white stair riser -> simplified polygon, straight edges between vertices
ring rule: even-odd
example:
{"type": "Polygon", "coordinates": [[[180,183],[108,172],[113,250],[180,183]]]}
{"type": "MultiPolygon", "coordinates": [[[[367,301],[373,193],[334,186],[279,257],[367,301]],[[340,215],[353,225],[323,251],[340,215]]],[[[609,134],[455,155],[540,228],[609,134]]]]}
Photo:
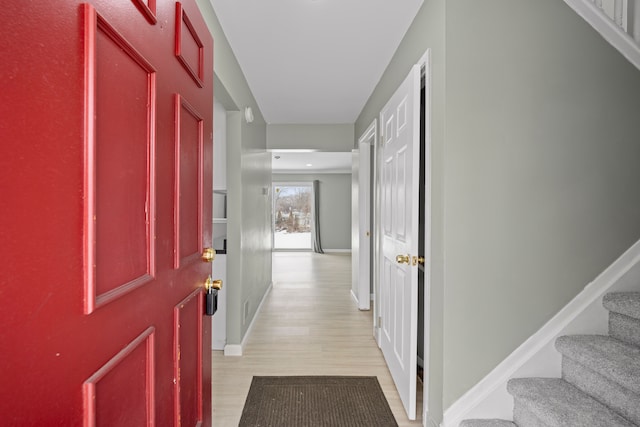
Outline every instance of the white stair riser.
{"type": "Polygon", "coordinates": [[[544,423],[532,413],[524,408],[524,405],[520,404],[516,401],[514,408],[514,421],[518,427],[549,427],[544,423]]]}
{"type": "Polygon", "coordinates": [[[615,338],[633,345],[640,347],[640,320],[632,318],[622,314],[610,312],[609,319],[609,335],[615,338]]]}

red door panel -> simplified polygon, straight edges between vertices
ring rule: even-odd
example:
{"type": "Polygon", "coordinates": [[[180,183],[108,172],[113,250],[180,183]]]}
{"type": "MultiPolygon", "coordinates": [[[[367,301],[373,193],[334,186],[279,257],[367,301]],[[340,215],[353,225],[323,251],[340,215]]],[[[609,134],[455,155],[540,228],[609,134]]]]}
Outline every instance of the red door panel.
{"type": "Polygon", "coordinates": [[[136,5],[149,22],[149,23],[153,24],[157,23],[156,10],[156,0],[132,0],[136,5]]]}
{"type": "Polygon", "coordinates": [[[176,268],[183,264],[190,262],[199,258],[202,246],[201,216],[202,208],[201,192],[202,184],[202,160],[203,119],[193,106],[182,97],[178,93],[175,98],[176,117],[175,121],[176,127],[176,168],[174,173],[176,177],[175,196],[176,203],[174,208],[176,220],[175,242],[176,246],[175,251],[176,255],[175,264],[176,268]]]}
{"type": "Polygon", "coordinates": [[[4,99],[0,106],[0,301],[0,373],[4,382],[0,396],[0,426],[211,426],[210,319],[204,316],[202,287],[212,268],[198,257],[204,247],[211,246],[213,42],[194,0],[179,2],[171,0],[37,0],[29,2],[10,2],[3,6],[0,72],[4,99]]]}
{"type": "Polygon", "coordinates": [[[174,397],[176,420],[176,425],[189,426],[201,425],[202,419],[202,377],[196,374],[202,370],[201,350],[202,346],[202,334],[193,334],[192,331],[202,331],[203,325],[201,311],[203,300],[203,293],[196,291],[176,306],[174,310],[175,328],[174,368],[176,383],[174,397]]]}
{"type": "Polygon", "coordinates": [[[204,47],[197,32],[181,2],[176,2],[176,37],[175,41],[176,55],[182,64],[198,86],[203,86],[202,80],[204,73],[204,47]]]}
{"type": "MultiPolygon", "coordinates": [[[[95,280],[95,298],[98,305],[108,301],[152,279],[154,262],[154,249],[153,240],[155,220],[152,207],[155,203],[153,157],[155,142],[155,102],[156,92],[154,68],[131,44],[90,7],[85,7],[85,70],[96,71],[87,75],[87,121],[92,132],[88,132],[85,150],[87,154],[86,170],[94,172],[88,175],[87,202],[87,248],[95,248],[95,254],[88,253],[86,270],[88,274],[89,292],[93,292],[90,284],[95,280]]],[[[92,301],[89,293],[86,301],[92,301]]]]}
{"type": "Polygon", "coordinates": [[[155,421],[154,352],[154,328],[150,327],[109,361],[85,382],[83,389],[85,412],[84,426],[120,426],[124,425],[153,426],[155,421]],[[128,384],[123,389],[122,384],[128,384]]]}

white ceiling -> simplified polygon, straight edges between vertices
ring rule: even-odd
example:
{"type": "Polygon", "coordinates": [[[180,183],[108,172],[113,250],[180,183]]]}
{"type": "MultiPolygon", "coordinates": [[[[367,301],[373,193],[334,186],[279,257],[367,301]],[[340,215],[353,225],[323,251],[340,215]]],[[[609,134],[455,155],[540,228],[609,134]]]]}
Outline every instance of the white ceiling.
{"type": "Polygon", "coordinates": [[[210,0],[226,35],[266,121],[271,124],[321,124],[354,123],[387,66],[392,56],[424,0],[210,0]]]}
{"type": "Polygon", "coordinates": [[[295,152],[287,151],[283,152],[275,151],[271,153],[272,157],[272,169],[273,173],[308,173],[312,174],[319,173],[351,173],[352,157],[352,152],[295,152]]]}

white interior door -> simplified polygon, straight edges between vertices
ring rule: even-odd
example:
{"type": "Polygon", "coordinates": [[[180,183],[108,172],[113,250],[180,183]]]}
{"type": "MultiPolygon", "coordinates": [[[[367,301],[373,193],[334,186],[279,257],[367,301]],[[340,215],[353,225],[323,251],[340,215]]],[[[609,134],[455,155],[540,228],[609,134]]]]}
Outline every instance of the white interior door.
{"type": "Polygon", "coordinates": [[[408,76],[380,113],[380,125],[382,129],[381,158],[381,209],[380,292],[380,345],[408,416],[412,420],[416,418],[417,320],[418,287],[416,266],[418,253],[419,187],[420,127],[420,66],[415,64],[408,76]]]}

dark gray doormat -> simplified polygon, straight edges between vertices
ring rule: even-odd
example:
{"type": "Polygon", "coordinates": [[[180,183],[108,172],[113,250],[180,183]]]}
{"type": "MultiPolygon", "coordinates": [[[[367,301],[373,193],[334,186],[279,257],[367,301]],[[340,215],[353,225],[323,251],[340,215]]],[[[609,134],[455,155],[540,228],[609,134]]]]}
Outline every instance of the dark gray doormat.
{"type": "Polygon", "coordinates": [[[376,377],[320,376],[301,376],[267,377],[254,376],[244,407],[239,427],[367,427],[393,427],[397,424],[376,377]]]}

